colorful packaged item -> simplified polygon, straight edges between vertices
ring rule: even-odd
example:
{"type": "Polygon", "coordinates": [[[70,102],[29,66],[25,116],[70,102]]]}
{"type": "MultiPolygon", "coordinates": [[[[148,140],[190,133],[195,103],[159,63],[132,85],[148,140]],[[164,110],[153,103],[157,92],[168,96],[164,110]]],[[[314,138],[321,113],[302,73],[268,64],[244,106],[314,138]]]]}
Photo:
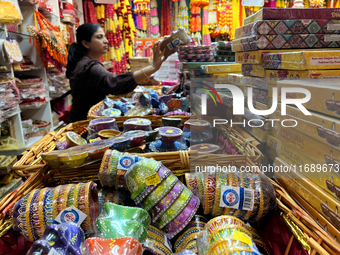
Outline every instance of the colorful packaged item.
{"type": "Polygon", "coordinates": [[[320,48],[340,48],[340,41],[339,43],[340,36],[336,34],[284,34],[282,35],[259,35],[237,39],[233,40],[232,46],[232,50],[236,52],[243,51],[263,50],[268,49],[268,50],[277,49],[297,49],[320,48]]]}
{"type": "Polygon", "coordinates": [[[330,51],[307,51],[295,52],[273,53],[269,53],[264,55],[263,60],[263,68],[274,69],[297,70],[313,70],[336,69],[340,69],[340,62],[339,64],[340,57],[340,50],[332,50],[330,51]]]}
{"type": "Polygon", "coordinates": [[[316,19],[322,19],[327,20],[336,19],[340,19],[340,8],[309,8],[263,8],[244,19],[244,26],[254,22],[265,20],[288,20],[309,19],[311,20],[316,19]]]}
{"type": "Polygon", "coordinates": [[[201,68],[203,73],[207,73],[209,74],[214,73],[212,74],[224,73],[228,73],[241,72],[241,65],[239,64],[218,64],[213,66],[209,65],[202,65],[201,68]]]}
{"type": "Polygon", "coordinates": [[[86,251],[86,255],[108,254],[112,254],[116,253],[120,255],[142,255],[143,251],[142,245],[136,240],[132,238],[128,237],[119,238],[115,239],[103,239],[105,238],[91,237],[93,238],[89,238],[85,241],[86,251]]]}
{"type": "Polygon", "coordinates": [[[333,19],[328,20],[326,19],[301,19],[299,18],[295,20],[263,20],[254,22],[244,26],[239,27],[235,29],[235,39],[258,35],[267,35],[290,34],[339,34],[339,29],[340,21],[333,19]]]}
{"type": "Polygon", "coordinates": [[[256,65],[246,64],[242,64],[242,75],[248,76],[265,77],[265,69],[261,66],[263,65],[256,65]]]}

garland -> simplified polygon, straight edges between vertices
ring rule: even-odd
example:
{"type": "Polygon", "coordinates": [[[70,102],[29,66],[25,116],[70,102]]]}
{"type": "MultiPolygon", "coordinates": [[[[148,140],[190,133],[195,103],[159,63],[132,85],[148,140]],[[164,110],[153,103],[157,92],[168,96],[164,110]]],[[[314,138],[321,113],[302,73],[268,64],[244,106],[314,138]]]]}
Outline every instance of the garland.
{"type": "Polygon", "coordinates": [[[162,5],[161,22],[161,35],[162,37],[166,36],[170,34],[170,12],[169,7],[168,0],[162,0],[162,5]]]}
{"type": "Polygon", "coordinates": [[[182,27],[187,31],[189,31],[189,25],[188,27],[189,22],[188,17],[188,8],[185,0],[180,0],[179,13],[178,18],[178,28],[182,27]]]}
{"type": "Polygon", "coordinates": [[[152,38],[156,38],[160,37],[159,26],[158,10],[157,1],[155,0],[151,0],[151,36],[152,38]]]}
{"type": "Polygon", "coordinates": [[[179,12],[178,1],[174,1],[173,10],[173,17],[172,15],[173,23],[173,30],[178,30],[178,26],[179,12]]]}
{"type": "Polygon", "coordinates": [[[211,40],[210,33],[208,27],[209,27],[208,16],[208,7],[204,7],[203,10],[203,28],[202,35],[203,45],[211,45],[211,40]]]}

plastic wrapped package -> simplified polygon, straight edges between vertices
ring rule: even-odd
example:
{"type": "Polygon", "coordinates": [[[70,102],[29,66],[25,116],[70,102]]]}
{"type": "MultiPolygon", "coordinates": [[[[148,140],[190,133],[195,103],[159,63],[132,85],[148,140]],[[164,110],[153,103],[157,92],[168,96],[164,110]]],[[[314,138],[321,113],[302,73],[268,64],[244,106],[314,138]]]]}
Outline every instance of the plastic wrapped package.
{"type": "Polygon", "coordinates": [[[87,129],[88,131],[88,136],[87,138],[88,140],[97,138],[98,134],[99,131],[109,129],[113,129],[119,131],[116,121],[114,118],[98,118],[100,119],[95,119],[91,120],[89,124],[87,129]]]}
{"type": "Polygon", "coordinates": [[[34,242],[27,254],[30,255],[38,255],[49,254],[54,251],[58,254],[67,255],[67,254],[82,255],[84,248],[85,235],[81,228],[77,225],[73,223],[64,223],[59,225],[52,224],[47,227],[40,239],[34,242]]]}
{"type": "Polygon", "coordinates": [[[128,191],[116,190],[112,191],[109,189],[103,188],[99,190],[98,191],[98,199],[99,203],[100,215],[103,214],[104,207],[103,207],[105,203],[109,202],[125,206],[137,206],[134,202],[130,197],[130,195],[128,191]]]}
{"type": "Polygon", "coordinates": [[[243,26],[239,27],[235,29],[235,39],[258,35],[263,35],[294,34],[339,34],[339,20],[325,19],[302,19],[298,18],[295,20],[273,20],[269,21],[265,20],[257,21],[253,23],[243,26]]]}
{"type": "Polygon", "coordinates": [[[140,242],[146,241],[147,233],[147,229],[151,222],[151,218],[147,211],[143,209],[136,207],[131,207],[119,205],[112,203],[108,202],[104,204],[103,213],[96,221],[96,225],[99,237],[108,238],[115,238],[130,237],[135,239],[140,242]]]}
{"type": "Polygon", "coordinates": [[[37,88],[43,87],[44,86],[43,81],[41,77],[26,76],[22,76],[22,77],[17,78],[16,85],[17,85],[19,89],[37,88]]]}
{"type": "Polygon", "coordinates": [[[22,127],[25,128],[32,128],[33,126],[33,120],[31,119],[22,119],[22,127]]]}
{"type": "Polygon", "coordinates": [[[160,139],[153,142],[149,144],[149,150],[153,152],[161,152],[172,151],[187,150],[188,148],[184,139],[183,132],[181,129],[173,127],[159,127],[161,128],[157,128],[157,129],[159,133],[160,139]]]}
{"type": "Polygon", "coordinates": [[[322,19],[326,20],[339,19],[340,17],[340,8],[327,8],[323,9],[313,8],[288,8],[290,9],[282,8],[263,8],[244,19],[244,25],[259,21],[268,20],[290,20],[311,19],[309,20],[318,19],[322,19]]]}
{"type": "Polygon", "coordinates": [[[198,255],[211,254],[234,254],[234,252],[240,252],[244,251],[249,253],[243,253],[246,254],[260,254],[254,242],[251,237],[252,237],[251,233],[245,228],[245,223],[238,219],[234,217],[230,216],[219,216],[221,217],[214,218],[207,223],[204,230],[199,234],[197,241],[198,255]]]}
{"type": "Polygon", "coordinates": [[[21,103],[20,101],[19,105],[21,109],[40,108],[42,105],[46,104],[46,98],[44,98],[42,99],[25,100],[21,100],[21,103]]]}
{"type": "Polygon", "coordinates": [[[147,238],[145,242],[143,244],[144,250],[154,255],[172,255],[172,251],[163,243],[151,238],[147,238]]]}
{"type": "Polygon", "coordinates": [[[190,39],[185,29],[183,28],[179,28],[178,30],[173,32],[171,36],[165,37],[162,42],[160,50],[163,52],[164,48],[165,50],[164,56],[167,57],[169,56],[176,51],[178,46],[181,45],[186,45],[190,44],[190,39]]]}
{"type": "Polygon", "coordinates": [[[190,45],[186,46],[179,46],[179,51],[178,55],[179,61],[184,62],[213,62],[215,61],[214,56],[214,49],[209,46],[201,45],[190,45]]]}
{"type": "Polygon", "coordinates": [[[243,75],[252,76],[261,77],[265,77],[265,69],[261,66],[263,65],[256,65],[246,64],[242,64],[242,73],[243,75]]]}
{"type": "Polygon", "coordinates": [[[272,185],[267,178],[259,174],[240,172],[236,172],[236,167],[233,167],[234,171],[225,172],[221,171],[216,171],[210,168],[210,172],[204,172],[196,173],[196,184],[194,183],[194,178],[192,176],[189,188],[197,186],[205,215],[206,214],[212,214],[213,216],[224,215],[231,215],[250,222],[259,222],[268,212],[276,207],[275,191],[272,185]],[[243,201],[240,200],[239,197],[243,197],[243,201]]]}
{"type": "Polygon", "coordinates": [[[123,132],[127,132],[133,130],[137,130],[150,131],[152,130],[151,125],[152,124],[150,120],[141,118],[133,118],[126,120],[123,124],[124,128],[123,132]]]}
{"type": "Polygon", "coordinates": [[[185,138],[190,145],[193,145],[203,143],[210,143],[213,137],[212,130],[212,125],[207,121],[200,119],[190,119],[184,123],[183,133],[184,133],[185,138]]]}
{"type": "Polygon", "coordinates": [[[121,255],[142,255],[143,251],[143,249],[140,243],[136,240],[132,238],[128,237],[119,238],[115,239],[107,239],[95,237],[93,238],[89,238],[85,241],[86,251],[85,255],[109,254],[113,254],[115,253],[121,255]]]}
{"type": "Polygon", "coordinates": [[[323,50],[324,51],[309,51],[293,52],[273,53],[269,53],[264,55],[263,60],[263,68],[274,69],[297,70],[309,70],[318,69],[322,70],[327,69],[339,69],[340,67],[338,60],[340,57],[340,51],[336,51],[332,50],[327,51],[323,50]]]}
{"type": "Polygon", "coordinates": [[[216,74],[221,73],[230,73],[241,72],[241,65],[239,64],[219,64],[215,65],[203,65],[202,64],[201,69],[203,73],[208,73],[208,74],[212,73],[216,74]]]}
{"type": "Polygon", "coordinates": [[[24,237],[33,242],[33,241],[37,239],[39,234],[43,233],[44,228],[50,225],[62,210],[73,205],[75,207],[87,215],[81,226],[85,233],[94,233],[94,223],[99,214],[98,203],[98,195],[96,185],[92,182],[88,183],[85,183],[62,185],[52,188],[39,189],[31,192],[15,204],[13,213],[14,229],[22,233],[24,237]]]}

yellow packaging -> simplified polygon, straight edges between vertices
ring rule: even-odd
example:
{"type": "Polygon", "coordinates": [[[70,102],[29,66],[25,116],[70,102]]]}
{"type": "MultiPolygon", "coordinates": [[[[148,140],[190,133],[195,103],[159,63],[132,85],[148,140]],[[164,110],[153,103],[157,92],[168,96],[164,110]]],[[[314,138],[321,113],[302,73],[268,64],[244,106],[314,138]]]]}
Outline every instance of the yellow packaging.
{"type": "MultiPolygon", "coordinates": [[[[327,218],[334,226],[335,228],[340,229],[340,218],[338,214],[338,211],[340,207],[340,201],[332,196],[330,195],[313,182],[307,178],[306,178],[298,172],[288,171],[279,171],[275,173],[275,179],[289,192],[294,191],[303,198],[314,208],[321,214],[327,218]]],[[[280,158],[275,158],[275,165],[284,167],[289,168],[289,164],[280,158]]]]}
{"type": "Polygon", "coordinates": [[[308,70],[304,71],[284,70],[266,70],[265,74],[266,82],[270,84],[276,84],[277,81],[284,80],[292,80],[313,79],[328,79],[332,78],[332,79],[336,78],[340,79],[340,71],[338,70],[308,70]]]}
{"type": "MultiPolygon", "coordinates": [[[[286,107],[286,116],[281,115],[281,105],[279,102],[278,105],[277,110],[272,114],[271,119],[280,119],[280,121],[287,119],[292,119],[296,120],[297,125],[293,128],[327,145],[332,145],[338,147],[340,146],[340,118],[333,118],[313,112],[312,115],[304,115],[298,108],[290,106],[286,107]]],[[[289,124],[294,125],[293,121],[286,123],[289,124]]]]}
{"type": "Polygon", "coordinates": [[[242,74],[238,74],[232,73],[233,74],[228,74],[228,83],[234,85],[243,85],[242,81],[243,77],[243,75],[242,74]]]}
{"type": "MultiPolygon", "coordinates": [[[[233,126],[236,125],[240,126],[244,130],[246,131],[259,141],[259,142],[264,143],[265,143],[267,139],[267,135],[268,135],[272,132],[270,131],[263,130],[261,129],[256,127],[252,127],[248,125],[248,119],[243,116],[238,115],[234,115],[233,117],[233,121],[238,123],[240,124],[233,124],[233,126]]],[[[253,123],[253,125],[257,125],[255,124],[253,123]]]]}
{"type": "Polygon", "coordinates": [[[321,70],[330,69],[340,69],[340,50],[332,50],[330,51],[306,51],[294,52],[272,53],[266,54],[263,59],[263,68],[274,69],[301,70],[307,70],[314,69],[312,70],[323,69],[321,70]]]}
{"type": "Polygon", "coordinates": [[[260,102],[253,100],[253,105],[255,109],[260,110],[266,110],[270,109],[271,106],[266,105],[260,102]]]}
{"type": "Polygon", "coordinates": [[[303,133],[301,133],[293,128],[279,126],[278,124],[277,129],[273,127],[272,132],[273,136],[275,136],[284,143],[294,148],[306,156],[313,159],[314,161],[322,166],[327,165],[332,166],[334,170],[340,173],[340,148],[320,142],[303,133]]]}
{"type": "MultiPolygon", "coordinates": [[[[286,80],[277,82],[278,92],[279,95],[278,100],[281,101],[281,91],[283,87],[292,87],[303,88],[307,90],[311,93],[311,99],[307,102],[303,104],[306,109],[339,118],[340,116],[340,80],[310,80],[290,81],[286,80]]],[[[305,98],[307,96],[302,93],[290,93],[286,93],[286,98],[293,99],[305,98]]]]}
{"type": "Polygon", "coordinates": [[[265,70],[261,64],[242,64],[242,73],[243,75],[259,77],[265,77],[265,70]]]}
{"type": "Polygon", "coordinates": [[[217,65],[202,65],[202,67],[201,67],[204,73],[215,74],[224,73],[228,73],[241,72],[241,64],[221,64],[217,65]]]}

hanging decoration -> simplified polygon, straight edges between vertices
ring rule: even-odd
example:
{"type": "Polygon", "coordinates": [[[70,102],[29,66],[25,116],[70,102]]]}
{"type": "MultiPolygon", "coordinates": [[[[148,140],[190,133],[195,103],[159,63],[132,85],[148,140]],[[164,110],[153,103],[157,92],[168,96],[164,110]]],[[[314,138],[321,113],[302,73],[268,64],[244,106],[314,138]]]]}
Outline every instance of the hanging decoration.
{"type": "Polygon", "coordinates": [[[171,22],[170,17],[170,12],[169,7],[168,0],[162,0],[162,4],[161,8],[162,12],[161,13],[161,35],[162,37],[166,36],[170,34],[170,26],[171,22]]]}
{"type": "Polygon", "coordinates": [[[217,0],[210,0],[208,10],[208,28],[210,33],[213,33],[215,30],[217,26],[217,9],[219,1],[217,0]]]}
{"type": "Polygon", "coordinates": [[[172,13],[173,8],[172,1],[168,1],[169,7],[169,35],[172,34],[173,28],[172,24],[173,16],[173,11],[172,13]]]}
{"type": "Polygon", "coordinates": [[[191,37],[195,37],[199,39],[197,40],[200,41],[201,39],[201,20],[200,11],[201,13],[200,7],[192,6],[191,7],[191,14],[190,25],[191,37]]]}
{"type": "Polygon", "coordinates": [[[174,31],[178,30],[178,26],[179,12],[178,0],[174,0],[176,1],[173,0],[174,3],[173,6],[173,14],[172,18],[173,22],[173,30],[176,30],[174,31]]]}
{"type": "Polygon", "coordinates": [[[208,11],[209,8],[208,7],[204,7],[203,10],[203,20],[202,37],[202,41],[203,45],[207,45],[210,46],[211,44],[211,39],[209,30],[208,11]]]}
{"type": "Polygon", "coordinates": [[[150,0],[134,0],[134,7],[135,5],[134,13],[136,14],[137,24],[137,33],[138,37],[142,38],[146,38],[147,36],[147,27],[148,19],[147,17],[150,13],[150,0]]]}
{"type": "Polygon", "coordinates": [[[179,12],[178,19],[178,28],[183,27],[189,34],[189,27],[188,12],[188,8],[185,0],[180,0],[179,12]]]}
{"type": "Polygon", "coordinates": [[[35,10],[34,14],[34,18],[35,26],[28,26],[27,30],[30,34],[30,43],[32,43],[31,33],[33,36],[33,43],[36,48],[38,52],[42,62],[47,69],[49,63],[53,64],[58,70],[62,71],[62,65],[66,66],[67,54],[67,49],[65,43],[62,38],[61,34],[58,29],[54,26],[39,12],[35,10]]]}
{"type": "Polygon", "coordinates": [[[155,0],[151,0],[151,36],[152,38],[156,38],[160,37],[159,26],[158,10],[157,1],[155,0]]]}
{"type": "Polygon", "coordinates": [[[201,8],[205,7],[209,5],[209,0],[191,0],[190,6],[193,7],[197,7],[201,8]]]}
{"type": "Polygon", "coordinates": [[[85,23],[98,23],[96,15],[96,10],[92,1],[90,0],[84,0],[84,19],[85,23]]]}
{"type": "Polygon", "coordinates": [[[324,0],[312,0],[308,1],[310,2],[310,8],[319,8],[324,7],[324,0]]]}

